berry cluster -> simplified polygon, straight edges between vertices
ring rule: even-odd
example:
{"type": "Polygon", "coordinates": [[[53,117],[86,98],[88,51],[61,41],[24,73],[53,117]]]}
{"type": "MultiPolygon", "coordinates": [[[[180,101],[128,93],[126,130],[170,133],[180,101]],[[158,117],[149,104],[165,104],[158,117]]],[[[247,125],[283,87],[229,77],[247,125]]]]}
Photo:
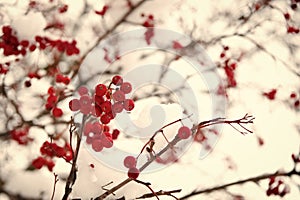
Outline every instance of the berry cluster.
{"type": "Polygon", "coordinates": [[[220,58],[223,59],[223,63],[221,64],[225,72],[227,79],[227,86],[230,87],[236,87],[237,85],[237,83],[235,77],[235,70],[237,66],[237,63],[235,61],[231,61],[231,59],[226,56],[227,51],[228,53],[229,47],[227,46],[223,46],[223,50],[220,55],[220,58]]]}
{"type": "Polygon", "coordinates": [[[128,168],[128,177],[132,179],[137,179],[140,173],[139,169],[137,168],[136,167],[137,161],[135,157],[131,156],[126,156],[123,162],[123,163],[126,168],[128,168]]]}
{"type": "Polygon", "coordinates": [[[62,109],[61,109],[56,106],[58,101],[58,96],[57,96],[55,88],[51,86],[48,90],[47,94],[48,94],[47,100],[45,101],[47,101],[45,105],[45,108],[50,111],[51,111],[52,115],[57,118],[62,116],[63,114],[63,113],[62,109]]]}
{"type": "Polygon", "coordinates": [[[56,83],[62,83],[66,85],[68,85],[70,82],[70,78],[67,76],[65,76],[61,74],[57,74],[55,78],[56,83]]]}
{"type": "Polygon", "coordinates": [[[68,163],[69,162],[73,159],[73,155],[72,150],[69,144],[67,143],[65,143],[64,147],[58,146],[56,143],[45,141],[40,148],[40,150],[41,156],[38,157],[32,161],[32,166],[37,169],[41,169],[43,166],[47,166],[50,172],[51,171],[52,171],[55,164],[53,160],[54,157],[61,158],[65,159],[68,163]]]}
{"type": "Polygon", "coordinates": [[[32,138],[28,136],[29,130],[29,128],[30,127],[26,126],[24,127],[10,131],[10,135],[12,139],[18,142],[18,144],[23,145],[27,145],[28,143],[29,142],[33,140],[32,138]]]}
{"type": "Polygon", "coordinates": [[[269,187],[266,192],[267,196],[274,195],[279,195],[280,197],[284,197],[286,194],[290,192],[290,189],[288,185],[284,184],[285,183],[281,180],[276,179],[276,177],[271,177],[269,180],[269,187]]]}
{"type": "Polygon", "coordinates": [[[119,130],[115,129],[110,133],[108,124],[115,118],[117,114],[126,111],[131,111],[134,107],[134,101],[131,99],[125,97],[132,91],[132,87],[129,82],[125,82],[121,76],[117,75],[112,78],[110,83],[108,87],[104,84],[100,84],[96,85],[95,89],[93,94],[91,95],[86,87],[82,86],[78,89],[79,99],[73,99],[69,102],[69,106],[70,110],[75,112],[78,111],[85,115],[90,115],[96,118],[85,123],[84,129],[84,136],[86,136],[86,142],[92,145],[92,147],[96,152],[100,152],[104,148],[110,148],[113,144],[113,140],[117,138],[119,134],[119,130]]]}
{"type": "Polygon", "coordinates": [[[39,48],[39,49],[43,50],[49,47],[57,49],[60,52],[65,52],[67,56],[75,55],[80,53],[79,49],[76,46],[77,43],[75,39],[71,42],[65,41],[59,39],[57,40],[53,40],[47,37],[36,36],[35,38],[36,44],[33,44],[29,47],[30,51],[34,51],[38,44],[39,48]]]}
{"type": "Polygon", "coordinates": [[[150,13],[147,17],[143,12],[141,15],[141,17],[146,17],[145,21],[142,24],[143,27],[149,28],[151,29],[146,29],[148,30],[144,33],[145,39],[148,45],[152,44],[151,43],[151,40],[154,36],[154,30],[150,28],[153,28],[154,26],[154,16],[151,14],[150,13]]]}
{"type": "Polygon", "coordinates": [[[0,45],[0,49],[3,49],[3,52],[4,56],[8,56],[13,55],[17,56],[21,54],[22,55],[24,56],[26,53],[26,49],[29,45],[29,42],[26,40],[19,41],[16,35],[16,34],[10,26],[4,26],[3,25],[2,30],[3,35],[1,36],[0,45]]]}
{"type": "Polygon", "coordinates": [[[105,148],[111,148],[113,145],[113,140],[117,139],[120,132],[118,129],[113,129],[111,133],[110,132],[110,127],[106,125],[101,124],[98,120],[93,122],[89,121],[85,123],[84,127],[83,134],[86,138],[86,143],[92,146],[92,149],[96,152],[100,152],[105,148]]]}

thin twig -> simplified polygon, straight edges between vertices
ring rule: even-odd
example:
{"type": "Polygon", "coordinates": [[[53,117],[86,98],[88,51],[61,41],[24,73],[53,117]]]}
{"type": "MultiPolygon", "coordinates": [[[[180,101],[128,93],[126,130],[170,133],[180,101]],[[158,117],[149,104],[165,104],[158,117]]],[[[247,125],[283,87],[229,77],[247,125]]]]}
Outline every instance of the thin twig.
{"type": "Polygon", "coordinates": [[[189,198],[193,196],[199,195],[205,193],[207,194],[213,192],[220,190],[223,190],[230,186],[243,184],[249,182],[257,182],[262,180],[267,179],[271,177],[287,176],[289,177],[293,175],[300,175],[300,172],[294,169],[288,172],[278,172],[271,174],[267,174],[261,175],[254,177],[241,180],[218,186],[200,190],[196,190],[180,198],[180,200],[188,199],[189,198]]]}

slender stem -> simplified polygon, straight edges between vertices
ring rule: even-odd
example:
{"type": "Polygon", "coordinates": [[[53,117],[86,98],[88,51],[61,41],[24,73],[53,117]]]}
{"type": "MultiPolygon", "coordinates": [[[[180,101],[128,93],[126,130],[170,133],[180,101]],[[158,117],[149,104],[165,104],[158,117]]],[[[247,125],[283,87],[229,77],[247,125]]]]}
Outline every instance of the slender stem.
{"type": "MultiPolygon", "coordinates": [[[[216,124],[223,123],[231,124],[234,123],[253,123],[253,117],[246,114],[244,117],[236,120],[226,120],[223,118],[218,118],[206,121],[201,122],[197,125],[192,128],[192,130],[197,130],[204,127],[216,124]]],[[[169,149],[174,147],[181,139],[180,138],[176,136],[173,140],[166,145],[161,151],[154,156],[151,156],[147,162],[139,168],[140,173],[141,172],[151,164],[156,158],[160,156],[164,153],[169,149]]],[[[122,187],[133,180],[133,179],[128,178],[123,181],[114,187],[107,191],[101,195],[95,198],[95,200],[102,200],[122,187]]],[[[158,130],[161,130],[166,127],[178,122],[182,120],[183,119],[179,119],[164,126],[160,129],[158,130]]],[[[157,134],[158,131],[153,134],[157,134]]],[[[152,138],[154,137],[153,135],[152,138]]],[[[148,142],[149,143],[150,139],[148,142]]]]}
{"type": "Polygon", "coordinates": [[[208,193],[214,192],[219,190],[223,190],[230,186],[243,184],[247,182],[256,182],[273,177],[285,176],[300,175],[300,172],[298,172],[294,169],[288,172],[278,172],[269,174],[265,174],[254,177],[249,178],[237,181],[222,185],[205,189],[200,190],[196,190],[180,198],[180,200],[188,199],[189,198],[193,196],[199,195],[205,193],[207,194],[208,193]]]}
{"type": "Polygon", "coordinates": [[[81,143],[81,139],[84,125],[87,117],[85,114],[82,119],[82,121],[79,132],[75,134],[77,139],[76,144],[76,148],[74,153],[72,149],[72,153],[73,155],[72,166],[69,175],[66,182],[65,191],[64,195],[62,199],[65,200],[67,200],[69,195],[72,191],[72,187],[74,184],[76,180],[77,176],[77,161],[79,153],[81,143]]]}

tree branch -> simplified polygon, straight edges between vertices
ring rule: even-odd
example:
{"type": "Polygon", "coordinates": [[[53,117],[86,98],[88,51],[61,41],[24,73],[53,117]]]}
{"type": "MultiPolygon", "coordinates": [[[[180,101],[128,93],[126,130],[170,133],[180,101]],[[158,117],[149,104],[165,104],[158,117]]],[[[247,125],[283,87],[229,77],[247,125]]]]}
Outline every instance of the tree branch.
{"type": "Polygon", "coordinates": [[[219,190],[223,190],[231,186],[243,184],[249,182],[256,182],[273,177],[285,176],[290,177],[293,175],[297,175],[300,176],[300,171],[297,171],[294,169],[288,172],[277,172],[269,174],[265,174],[254,177],[241,180],[218,186],[200,190],[196,190],[180,198],[180,200],[188,199],[190,197],[198,195],[205,193],[207,194],[208,193],[214,192],[219,190]]]}

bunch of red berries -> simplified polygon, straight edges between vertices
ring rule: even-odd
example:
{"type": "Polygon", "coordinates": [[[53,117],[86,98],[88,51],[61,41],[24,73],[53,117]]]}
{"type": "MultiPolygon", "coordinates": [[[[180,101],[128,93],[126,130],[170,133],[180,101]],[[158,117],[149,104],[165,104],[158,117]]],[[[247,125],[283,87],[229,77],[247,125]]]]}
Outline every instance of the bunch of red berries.
{"type": "Polygon", "coordinates": [[[47,166],[48,170],[51,171],[52,171],[55,164],[53,160],[54,157],[61,158],[65,159],[68,163],[69,162],[73,159],[73,155],[72,150],[69,144],[67,143],[65,143],[64,147],[62,147],[53,142],[49,143],[51,142],[45,141],[40,148],[40,150],[41,156],[38,157],[32,161],[32,166],[37,169],[41,169],[43,166],[47,166]]]}
{"type": "Polygon", "coordinates": [[[79,99],[73,99],[69,102],[69,106],[70,110],[74,111],[78,111],[85,115],[90,115],[95,118],[87,122],[84,126],[84,136],[86,136],[86,142],[92,145],[92,147],[96,152],[100,152],[104,147],[108,148],[112,147],[113,143],[113,139],[117,139],[119,134],[119,130],[115,129],[110,133],[108,124],[115,118],[117,114],[126,111],[131,111],[134,107],[134,100],[125,97],[132,91],[132,86],[129,82],[125,82],[121,76],[117,75],[112,78],[112,79],[109,85],[101,84],[96,85],[95,89],[93,94],[90,94],[88,89],[82,85],[78,90],[80,97],[79,99]]]}
{"type": "Polygon", "coordinates": [[[56,93],[56,92],[55,88],[51,86],[52,87],[49,87],[47,94],[50,96],[48,96],[46,101],[45,108],[50,111],[51,111],[52,115],[57,118],[62,116],[63,114],[63,113],[62,109],[57,107],[58,97],[56,93]]]}
{"type": "Polygon", "coordinates": [[[21,128],[13,130],[10,131],[10,135],[12,139],[18,142],[18,144],[23,145],[27,145],[28,143],[29,142],[33,140],[32,138],[28,136],[29,128],[30,127],[26,126],[21,128]]]}
{"type": "Polygon", "coordinates": [[[126,168],[128,168],[128,177],[132,179],[137,179],[140,173],[139,169],[136,167],[137,161],[135,157],[131,156],[126,156],[123,162],[123,163],[126,168]]]}
{"type": "Polygon", "coordinates": [[[113,145],[113,140],[116,140],[120,132],[118,129],[113,129],[111,133],[110,132],[110,127],[106,125],[101,124],[98,120],[93,122],[89,121],[87,122],[86,122],[84,127],[83,134],[86,138],[86,143],[92,146],[92,148],[95,152],[99,152],[103,150],[105,148],[111,148],[113,145]]]}

